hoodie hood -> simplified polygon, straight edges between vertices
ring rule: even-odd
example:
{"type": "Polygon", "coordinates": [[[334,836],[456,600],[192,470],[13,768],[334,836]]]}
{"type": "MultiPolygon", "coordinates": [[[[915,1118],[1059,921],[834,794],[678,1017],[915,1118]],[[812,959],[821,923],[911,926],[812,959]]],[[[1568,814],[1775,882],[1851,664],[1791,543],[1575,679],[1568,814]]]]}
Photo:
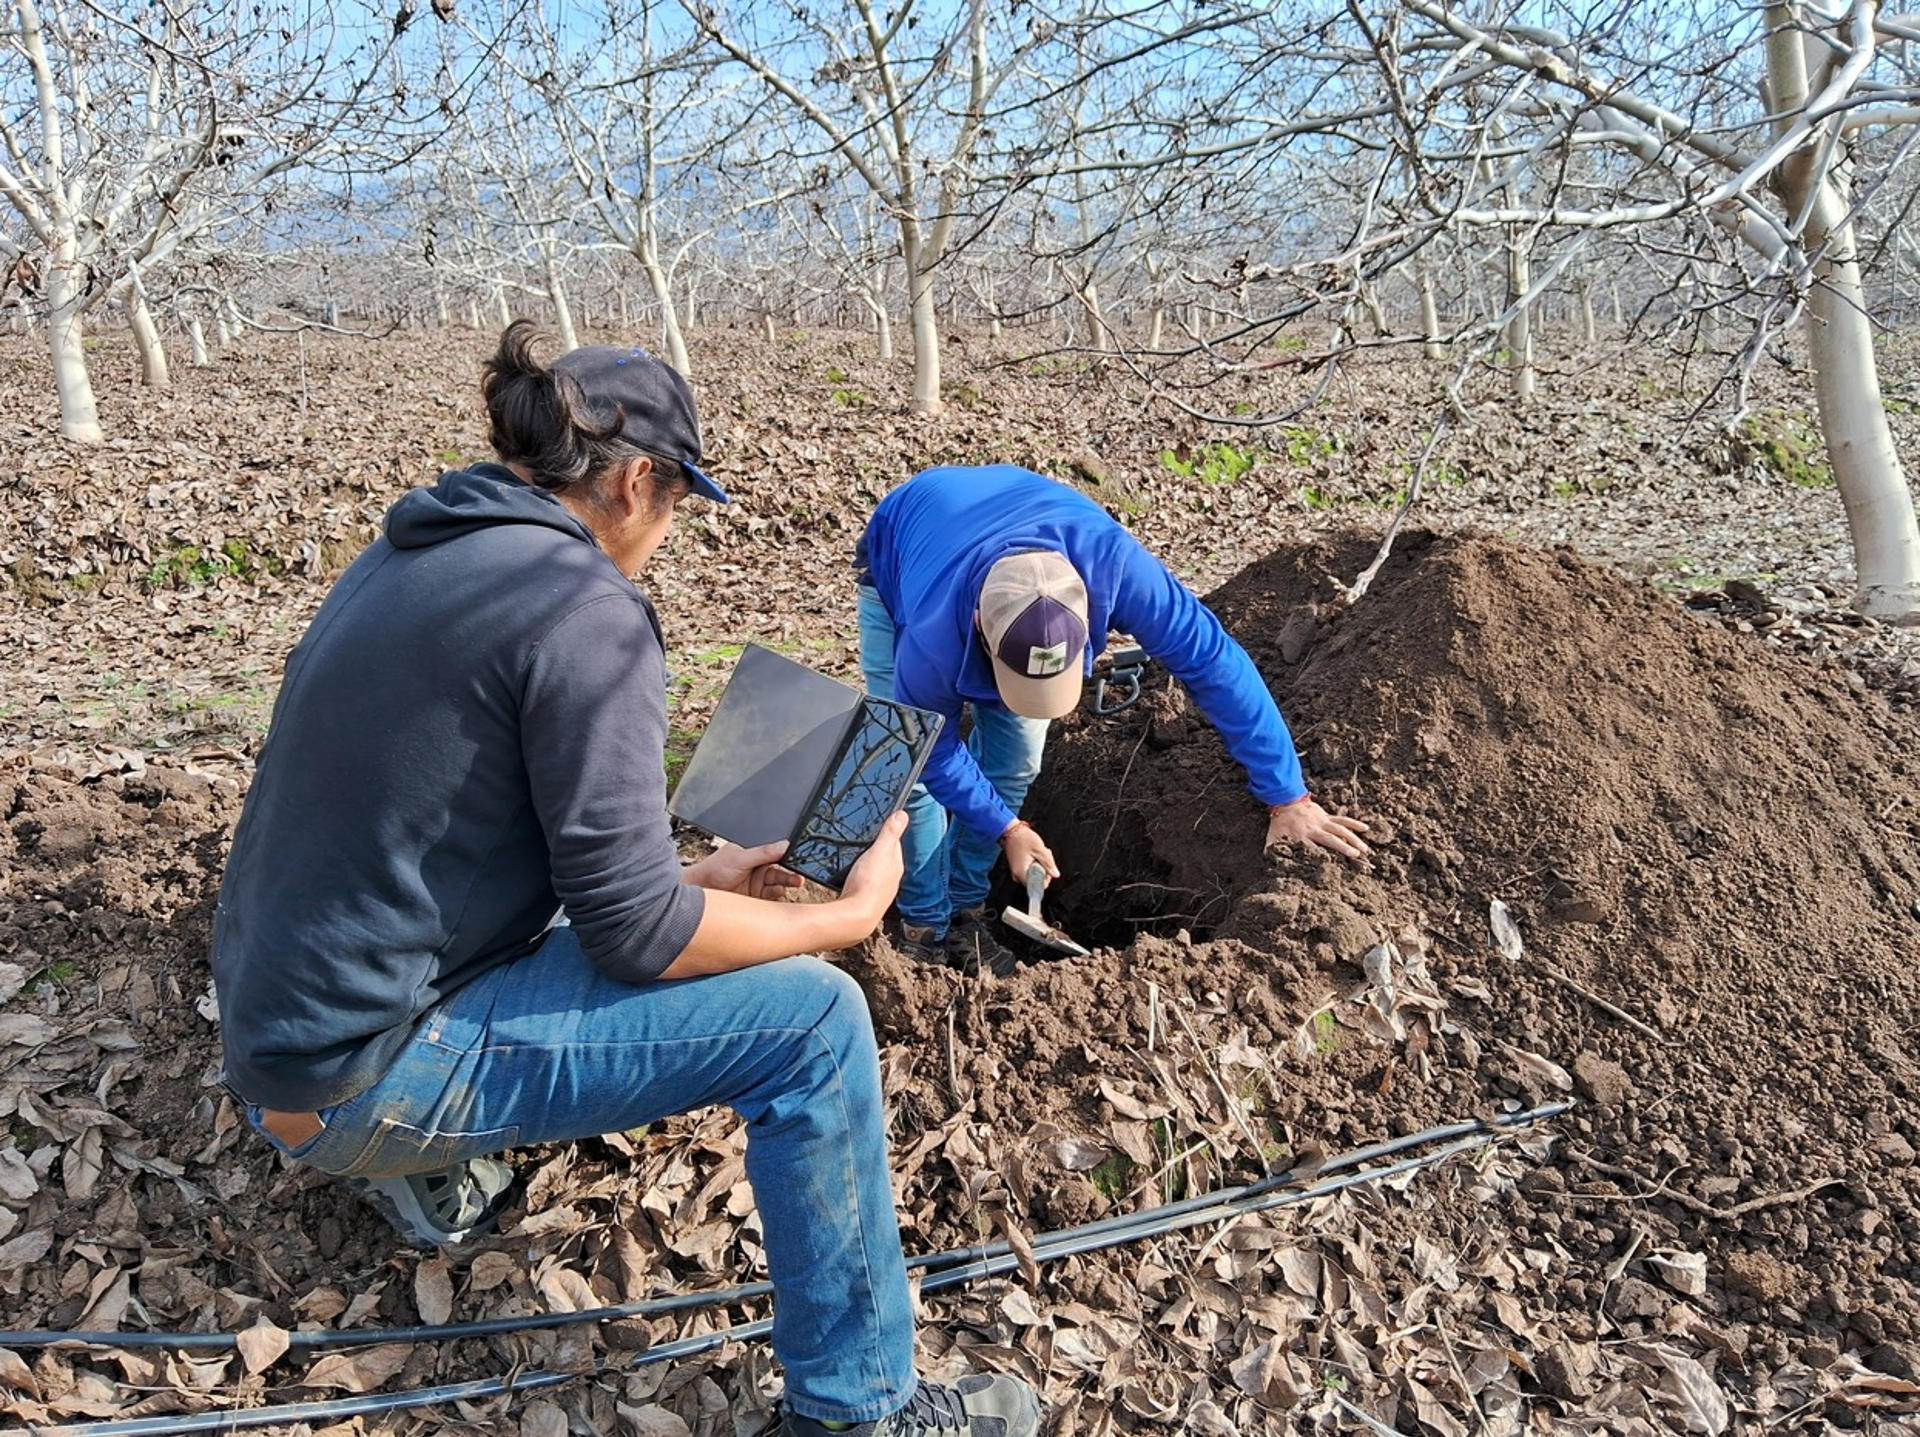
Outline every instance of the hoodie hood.
{"type": "Polygon", "coordinates": [[[556,496],[527,483],[501,464],[481,463],[470,469],[444,472],[434,484],[407,492],[387,511],[384,535],[398,549],[421,549],[456,539],[481,529],[504,524],[529,524],[553,529],[599,547],[590,530],[556,496]]]}

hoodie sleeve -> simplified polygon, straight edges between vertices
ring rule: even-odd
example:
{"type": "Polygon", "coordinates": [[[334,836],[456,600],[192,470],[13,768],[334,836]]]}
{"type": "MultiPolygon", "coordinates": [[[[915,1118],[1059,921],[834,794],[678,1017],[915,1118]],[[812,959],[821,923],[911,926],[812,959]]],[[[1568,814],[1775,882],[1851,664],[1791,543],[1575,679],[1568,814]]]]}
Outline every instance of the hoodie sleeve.
{"type": "MultiPolygon", "coordinates": [[[[988,839],[998,838],[1014,820],[1015,814],[997,793],[959,737],[962,700],[951,682],[941,678],[941,663],[929,659],[917,643],[903,637],[896,650],[894,694],[899,702],[940,713],[945,720],[922,774],[922,781],[935,799],[975,832],[988,839]]],[[[949,660],[956,668],[959,661],[956,655],[949,660]]]]}
{"type": "Polygon", "coordinates": [[[668,821],[663,753],[667,734],[664,655],[639,595],[607,594],[572,610],[543,637],[529,661],[523,694],[521,739],[534,805],[548,843],[554,889],[587,955],[610,977],[634,983],[656,978],[690,942],[704,915],[704,892],[681,882],[681,866],[668,821]]]}
{"type": "Polygon", "coordinates": [[[1274,699],[1249,655],[1225,630],[1215,615],[1160,561],[1129,536],[1121,553],[1112,619],[1114,626],[1130,634],[1184,684],[1220,735],[1227,749],[1248,771],[1250,791],[1264,803],[1285,805],[1308,792],[1294,742],[1274,699]]]}

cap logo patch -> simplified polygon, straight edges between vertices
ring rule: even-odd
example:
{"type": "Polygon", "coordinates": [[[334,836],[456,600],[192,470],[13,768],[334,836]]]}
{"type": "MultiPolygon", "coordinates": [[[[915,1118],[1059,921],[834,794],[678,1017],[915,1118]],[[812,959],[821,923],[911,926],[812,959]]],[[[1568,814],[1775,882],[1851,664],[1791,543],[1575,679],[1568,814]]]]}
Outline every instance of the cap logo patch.
{"type": "Polygon", "coordinates": [[[1029,677],[1047,677],[1066,671],[1069,654],[1069,643],[1064,640],[1057,644],[1044,647],[1035,646],[1029,648],[1026,672],[1029,677]]]}

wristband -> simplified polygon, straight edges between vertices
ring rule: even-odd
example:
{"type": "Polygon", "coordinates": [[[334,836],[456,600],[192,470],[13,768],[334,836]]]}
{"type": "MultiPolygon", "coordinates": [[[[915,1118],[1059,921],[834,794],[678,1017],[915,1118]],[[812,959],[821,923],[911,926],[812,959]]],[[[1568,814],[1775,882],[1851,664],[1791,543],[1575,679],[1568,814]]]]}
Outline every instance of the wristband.
{"type": "Polygon", "coordinates": [[[1276,804],[1268,805],[1269,815],[1276,815],[1285,809],[1290,808],[1304,802],[1311,801],[1314,797],[1310,791],[1285,804],[1276,804]]]}
{"type": "Polygon", "coordinates": [[[1026,820],[1016,817],[1002,832],[997,841],[1003,843],[1015,830],[1023,828],[1032,828],[1026,820]]]}

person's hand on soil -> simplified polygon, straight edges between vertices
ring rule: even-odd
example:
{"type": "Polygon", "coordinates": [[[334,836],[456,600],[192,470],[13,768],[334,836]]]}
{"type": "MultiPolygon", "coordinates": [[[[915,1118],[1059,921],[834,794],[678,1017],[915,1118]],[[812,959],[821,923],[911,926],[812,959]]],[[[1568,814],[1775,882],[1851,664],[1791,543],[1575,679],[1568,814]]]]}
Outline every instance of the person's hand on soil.
{"type": "Polygon", "coordinates": [[[780,901],[804,883],[800,876],[776,865],[788,847],[786,839],[747,848],[728,844],[682,870],[682,881],[709,889],[731,892],[766,901],[780,901]]]}
{"type": "Polygon", "coordinates": [[[841,901],[871,909],[871,927],[877,928],[896,893],[904,872],[901,838],[907,825],[907,813],[901,809],[887,819],[874,842],[852,866],[842,890],[841,901]]]}
{"type": "Polygon", "coordinates": [[[1290,804],[1272,807],[1264,846],[1271,848],[1283,842],[1303,843],[1320,847],[1354,860],[1365,858],[1372,850],[1359,836],[1368,831],[1368,825],[1359,819],[1329,812],[1309,795],[1290,804]]]}
{"type": "Polygon", "coordinates": [[[1061,876],[1055,857],[1036,831],[1022,820],[1017,820],[999,839],[1007,860],[1009,871],[1020,882],[1024,882],[1029,868],[1037,862],[1046,874],[1049,883],[1061,876]]]}

